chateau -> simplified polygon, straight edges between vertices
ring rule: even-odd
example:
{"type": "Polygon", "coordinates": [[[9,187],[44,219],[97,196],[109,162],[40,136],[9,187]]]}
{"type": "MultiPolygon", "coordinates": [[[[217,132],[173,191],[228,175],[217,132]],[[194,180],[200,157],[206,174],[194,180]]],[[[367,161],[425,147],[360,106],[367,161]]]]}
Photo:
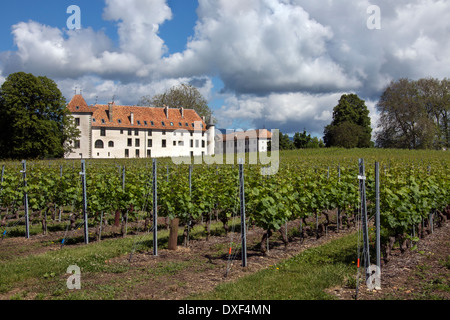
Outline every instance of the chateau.
{"type": "Polygon", "coordinates": [[[162,107],[164,108],[132,106],[123,106],[117,105],[113,102],[106,105],[94,105],[88,106],[81,94],[76,94],[67,106],[75,120],[76,125],[81,133],[80,139],[74,142],[73,152],[65,157],[69,159],[79,158],[98,159],[123,158],[145,158],[213,155],[215,150],[215,127],[212,123],[206,124],[205,119],[199,116],[196,111],[191,109],[162,107]]]}

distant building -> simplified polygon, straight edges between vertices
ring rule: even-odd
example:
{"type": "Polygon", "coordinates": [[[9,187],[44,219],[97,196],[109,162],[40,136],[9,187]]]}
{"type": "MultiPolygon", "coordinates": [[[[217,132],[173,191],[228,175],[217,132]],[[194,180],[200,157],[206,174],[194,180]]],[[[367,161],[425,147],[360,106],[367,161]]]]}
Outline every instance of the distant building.
{"type": "Polygon", "coordinates": [[[238,131],[234,132],[225,134],[217,134],[215,138],[215,154],[238,153],[261,152],[268,152],[268,143],[272,138],[271,132],[265,129],[261,129],[259,130],[238,131]]]}
{"type": "Polygon", "coordinates": [[[162,107],[122,106],[111,103],[104,105],[94,105],[88,106],[82,95],[76,94],[67,106],[75,120],[77,126],[81,133],[80,139],[74,142],[74,151],[65,157],[69,159],[78,158],[143,158],[213,155],[215,148],[215,129],[214,124],[206,124],[205,119],[199,116],[195,110],[191,109],[162,107]]]}

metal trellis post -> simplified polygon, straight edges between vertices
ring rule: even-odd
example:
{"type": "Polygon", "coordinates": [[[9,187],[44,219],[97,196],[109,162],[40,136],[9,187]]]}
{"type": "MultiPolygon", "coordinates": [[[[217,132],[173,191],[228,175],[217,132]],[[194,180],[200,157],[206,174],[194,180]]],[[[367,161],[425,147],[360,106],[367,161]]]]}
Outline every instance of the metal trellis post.
{"type": "Polygon", "coordinates": [[[380,190],[379,169],[379,164],[377,161],[375,164],[375,194],[376,200],[375,198],[376,220],[376,264],[380,271],[381,269],[381,251],[380,247],[381,243],[380,236],[380,227],[381,229],[380,220],[380,190]]]}
{"type": "Polygon", "coordinates": [[[367,207],[366,199],[365,182],[365,168],[363,159],[359,159],[359,173],[360,173],[358,177],[360,185],[361,197],[361,202],[362,224],[363,231],[364,253],[364,263],[366,276],[366,280],[370,276],[369,271],[370,262],[369,241],[368,230],[367,207]]]}
{"type": "Polygon", "coordinates": [[[246,234],[246,224],[245,219],[246,221],[245,210],[245,200],[244,177],[244,167],[243,163],[239,163],[239,170],[240,192],[240,207],[241,225],[241,229],[242,251],[242,265],[243,267],[247,267],[247,257],[246,234]]]}
{"type": "Polygon", "coordinates": [[[158,219],[157,211],[157,160],[153,158],[153,253],[156,257],[158,254],[157,231],[157,217],[158,219]]]}
{"type": "Polygon", "coordinates": [[[24,192],[24,204],[25,218],[26,238],[28,239],[30,238],[29,221],[28,202],[28,194],[26,190],[27,186],[26,169],[26,160],[23,160],[22,162],[23,170],[21,171],[23,174],[23,184],[25,189],[24,192]]]}
{"type": "Polygon", "coordinates": [[[89,243],[88,231],[88,227],[87,206],[86,185],[86,165],[85,160],[81,160],[81,172],[80,172],[82,183],[83,200],[83,204],[82,211],[83,209],[84,226],[84,230],[85,244],[89,243]]]}

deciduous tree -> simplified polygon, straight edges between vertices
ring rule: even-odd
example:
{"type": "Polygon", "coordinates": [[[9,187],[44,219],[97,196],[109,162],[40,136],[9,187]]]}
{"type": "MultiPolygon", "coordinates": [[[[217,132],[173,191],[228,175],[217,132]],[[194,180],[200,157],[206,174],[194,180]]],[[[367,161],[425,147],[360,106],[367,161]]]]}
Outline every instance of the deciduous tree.
{"type": "Polygon", "coordinates": [[[66,102],[55,82],[49,78],[41,76],[37,77],[23,72],[10,74],[0,89],[0,157],[5,158],[18,159],[41,158],[54,158],[63,157],[65,153],[70,151],[71,146],[70,142],[79,137],[79,132],[76,128],[72,117],[66,106],[66,102]]]}
{"type": "Polygon", "coordinates": [[[193,109],[202,117],[204,116],[208,122],[212,114],[212,112],[209,107],[206,100],[198,90],[198,89],[191,85],[187,84],[182,84],[178,86],[175,86],[163,93],[152,96],[145,96],[140,99],[139,104],[144,106],[159,107],[167,106],[173,108],[178,108],[182,107],[188,109],[193,109]]]}

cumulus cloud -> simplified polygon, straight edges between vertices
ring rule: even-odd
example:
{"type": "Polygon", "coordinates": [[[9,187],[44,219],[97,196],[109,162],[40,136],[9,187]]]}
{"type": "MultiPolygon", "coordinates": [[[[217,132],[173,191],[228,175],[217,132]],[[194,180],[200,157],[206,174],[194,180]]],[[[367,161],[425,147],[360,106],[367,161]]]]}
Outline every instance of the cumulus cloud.
{"type": "Polygon", "coordinates": [[[239,93],[253,93],[311,91],[315,92],[355,88],[360,85],[356,79],[349,77],[343,69],[330,58],[327,52],[327,42],[333,38],[333,30],[317,22],[300,6],[295,6],[284,1],[270,0],[238,1],[240,0],[222,1],[199,0],[199,20],[195,29],[195,36],[187,45],[187,51],[165,58],[163,69],[169,74],[187,76],[211,72],[216,72],[225,83],[225,89],[239,93]],[[190,66],[185,69],[180,66],[190,66]]]}
{"type": "Polygon", "coordinates": [[[242,119],[248,119],[256,128],[260,128],[264,127],[268,129],[282,128],[283,133],[293,133],[304,129],[317,135],[323,135],[323,127],[331,122],[332,116],[332,110],[343,93],[328,94],[288,93],[273,93],[266,96],[244,95],[238,97],[231,95],[225,99],[226,104],[215,113],[223,119],[230,119],[225,125],[232,126],[234,121],[239,121],[242,119]]]}

